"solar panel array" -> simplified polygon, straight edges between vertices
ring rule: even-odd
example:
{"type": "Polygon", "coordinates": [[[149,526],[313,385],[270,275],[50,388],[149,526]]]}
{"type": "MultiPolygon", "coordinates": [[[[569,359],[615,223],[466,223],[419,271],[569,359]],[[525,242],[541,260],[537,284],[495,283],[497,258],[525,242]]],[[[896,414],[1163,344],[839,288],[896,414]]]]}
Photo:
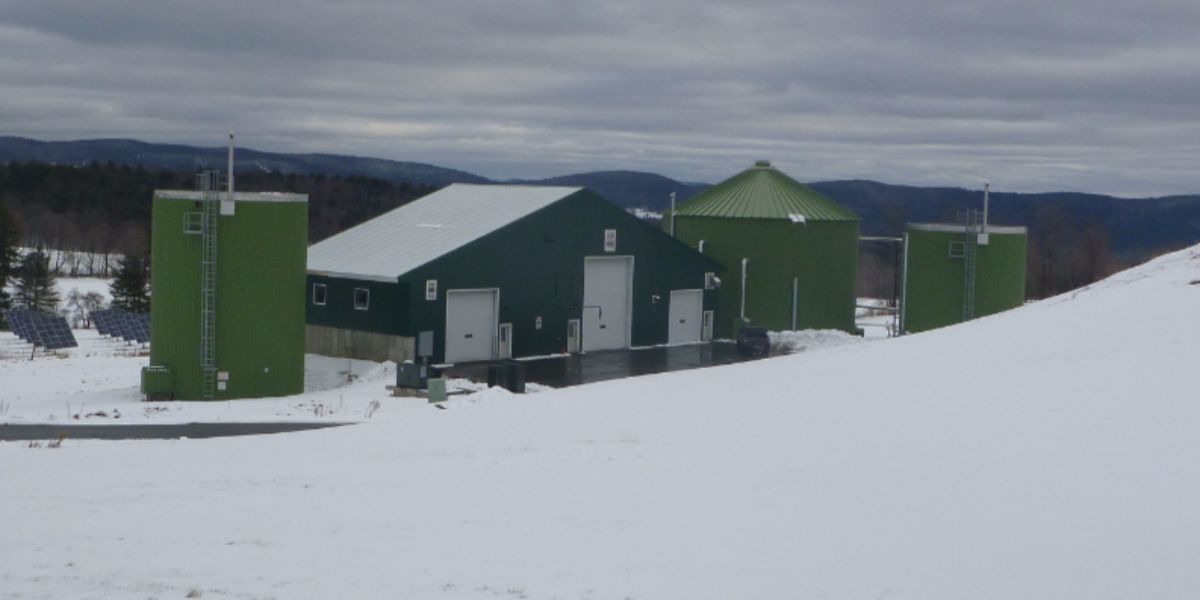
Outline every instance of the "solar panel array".
{"type": "Polygon", "coordinates": [[[50,350],[69,348],[79,346],[69,326],[63,317],[29,310],[18,309],[6,311],[6,317],[12,329],[19,337],[35,346],[50,350]]]}
{"type": "Polygon", "coordinates": [[[133,313],[118,309],[109,309],[90,313],[98,333],[112,337],[118,337],[130,342],[143,343],[149,343],[150,339],[149,324],[149,316],[145,314],[133,313]]]}

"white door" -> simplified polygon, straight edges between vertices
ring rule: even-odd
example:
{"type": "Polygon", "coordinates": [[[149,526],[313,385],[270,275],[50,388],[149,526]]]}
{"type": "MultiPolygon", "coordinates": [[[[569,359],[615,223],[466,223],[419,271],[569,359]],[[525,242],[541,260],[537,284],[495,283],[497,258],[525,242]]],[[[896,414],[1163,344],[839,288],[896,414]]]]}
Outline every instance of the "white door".
{"type": "Polygon", "coordinates": [[[698,342],[702,340],[703,323],[703,290],[674,290],[670,293],[668,344],[681,344],[698,342]]]}
{"type": "Polygon", "coordinates": [[[449,363],[488,360],[495,359],[497,328],[498,290],[448,290],[446,294],[447,312],[446,323],[445,362],[449,363]]]}
{"type": "Polygon", "coordinates": [[[499,339],[498,343],[499,347],[498,354],[499,359],[512,359],[512,323],[503,323],[499,325],[499,339]]]}
{"type": "Polygon", "coordinates": [[[632,299],[633,257],[603,257],[599,258],[586,258],[584,264],[584,289],[582,313],[583,328],[582,351],[629,348],[630,342],[630,319],[632,299]]]}

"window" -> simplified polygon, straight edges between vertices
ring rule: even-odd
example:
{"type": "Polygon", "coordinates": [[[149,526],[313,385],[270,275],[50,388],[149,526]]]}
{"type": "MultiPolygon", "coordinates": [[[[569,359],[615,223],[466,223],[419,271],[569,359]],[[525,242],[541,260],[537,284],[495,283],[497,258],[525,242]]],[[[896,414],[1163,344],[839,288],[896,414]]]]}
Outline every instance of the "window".
{"type": "Polygon", "coordinates": [[[425,288],[425,297],[426,301],[433,301],[437,299],[437,290],[438,284],[437,280],[427,280],[425,288]]]}
{"type": "Polygon", "coordinates": [[[966,246],[965,242],[959,241],[949,243],[948,254],[949,258],[964,258],[966,254],[966,246]]]}
{"type": "Polygon", "coordinates": [[[184,214],[183,232],[186,234],[201,234],[203,230],[203,215],[199,212],[188,212],[184,214]]]}
{"type": "Polygon", "coordinates": [[[801,224],[806,224],[806,219],[804,215],[797,213],[789,213],[788,217],[791,222],[801,224]]]}
{"type": "Polygon", "coordinates": [[[606,229],[604,232],[604,252],[616,252],[617,235],[617,231],[614,229],[606,229]]]}
{"type": "Polygon", "coordinates": [[[322,306],[326,304],[326,296],[327,290],[325,284],[315,283],[317,284],[313,284],[312,297],[312,303],[315,305],[320,305],[322,306]]]}
{"type": "Polygon", "coordinates": [[[704,289],[709,290],[716,289],[718,281],[714,272],[706,272],[704,275],[704,289]]]}
{"type": "Polygon", "coordinates": [[[369,306],[369,290],[365,288],[354,288],[354,306],[355,310],[367,310],[369,306]]]}

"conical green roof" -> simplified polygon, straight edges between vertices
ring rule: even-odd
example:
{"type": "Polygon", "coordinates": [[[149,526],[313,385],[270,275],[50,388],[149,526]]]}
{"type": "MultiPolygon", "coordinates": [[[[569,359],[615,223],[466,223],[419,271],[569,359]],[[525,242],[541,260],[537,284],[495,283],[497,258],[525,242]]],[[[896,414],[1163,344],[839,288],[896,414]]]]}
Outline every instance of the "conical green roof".
{"type": "Polygon", "coordinates": [[[755,166],[720,183],[699,194],[677,208],[676,215],[685,216],[780,219],[798,221],[856,221],[860,218],[854,213],[772,167],[768,161],[759,161],[755,166]]]}

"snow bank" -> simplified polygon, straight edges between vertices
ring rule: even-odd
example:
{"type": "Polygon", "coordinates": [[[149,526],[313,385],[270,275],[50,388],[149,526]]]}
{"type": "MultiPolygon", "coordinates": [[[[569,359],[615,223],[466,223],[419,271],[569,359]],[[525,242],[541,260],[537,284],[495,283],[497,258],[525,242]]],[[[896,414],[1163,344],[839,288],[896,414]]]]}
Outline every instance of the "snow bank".
{"type": "MultiPolygon", "coordinates": [[[[185,597],[192,589],[206,597],[673,598],[1026,598],[1192,598],[1200,587],[1200,479],[1196,476],[1200,335],[1200,249],[1175,253],[1081,291],[968,323],[911,336],[726,366],[616,381],[438,409],[419,402],[384,404],[376,417],[353,427],[275,436],[166,442],[65,442],[59,450],[0,443],[0,514],[10,515],[0,540],[2,590],[10,597],[185,597]]],[[[318,394],[346,394],[358,383],[318,394]]]]}
{"type": "Polygon", "coordinates": [[[834,347],[864,342],[863,337],[836,330],[803,330],[794,331],[768,332],[772,355],[783,355],[812,350],[834,347]]]}

